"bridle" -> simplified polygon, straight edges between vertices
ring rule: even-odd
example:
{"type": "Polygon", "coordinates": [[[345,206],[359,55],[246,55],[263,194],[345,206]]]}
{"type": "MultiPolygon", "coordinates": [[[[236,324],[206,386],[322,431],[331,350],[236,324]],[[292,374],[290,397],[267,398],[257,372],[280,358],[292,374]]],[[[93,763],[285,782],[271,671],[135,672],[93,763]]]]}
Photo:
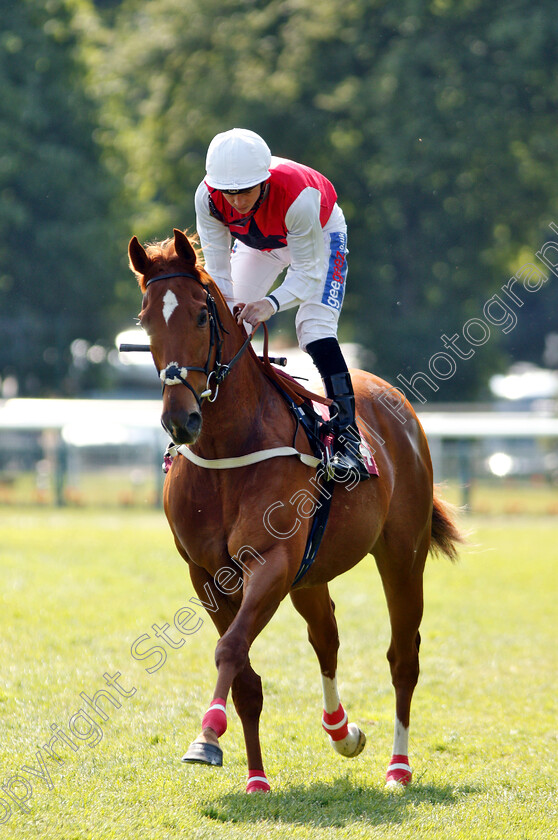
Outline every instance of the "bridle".
{"type": "Polygon", "coordinates": [[[183,384],[192,392],[201,412],[202,400],[206,399],[210,402],[214,402],[218,394],[219,386],[229,374],[246,349],[252,338],[253,333],[246,339],[240,349],[228,363],[222,362],[222,353],[224,337],[228,332],[223,325],[218,311],[216,301],[210,293],[208,288],[196,274],[185,272],[179,272],[155,276],[147,281],[145,285],[146,289],[154,282],[179,277],[186,277],[194,280],[205,290],[210,329],[208,355],[204,366],[183,366],[176,362],[171,362],[163,369],[159,371],[163,393],[166,386],[183,384]],[[187,380],[187,375],[189,371],[205,373],[206,378],[206,387],[199,396],[187,380]],[[211,367],[211,360],[214,348],[215,352],[213,367],[211,367]],[[212,385],[216,386],[213,393],[212,385]]]}

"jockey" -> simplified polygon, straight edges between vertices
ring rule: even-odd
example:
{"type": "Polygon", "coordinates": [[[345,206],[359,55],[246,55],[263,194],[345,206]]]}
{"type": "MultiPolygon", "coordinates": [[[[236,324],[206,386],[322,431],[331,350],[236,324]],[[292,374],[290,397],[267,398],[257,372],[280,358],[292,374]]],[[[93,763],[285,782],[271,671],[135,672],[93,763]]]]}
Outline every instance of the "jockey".
{"type": "Polygon", "coordinates": [[[324,176],[308,167],[290,160],[273,157],[264,139],[250,130],[235,128],[215,136],[209,145],[206,161],[206,178],[198,187],[195,197],[196,223],[207,271],[219,287],[230,307],[243,306],[236,318],[254,327],[280,310],[298,307],[295,323],[299,346],[310,355],[322,378],[327,396],[333,400],[331,425],[336,441],[332,465],[337,476],[346,476],[347,471],[355,472],[361,481],[370,477],[359,453],[360,437],[355,422],[355,401],[351,378],[337,339],[337,325],[343,301],[347,271],[347,227],[333,186],[324,176]],[[281,271],[288,268],[283,282],[273,292],[269,292],[281,271]],[[235,241],[231,252],[231,235],[235,241]]]}

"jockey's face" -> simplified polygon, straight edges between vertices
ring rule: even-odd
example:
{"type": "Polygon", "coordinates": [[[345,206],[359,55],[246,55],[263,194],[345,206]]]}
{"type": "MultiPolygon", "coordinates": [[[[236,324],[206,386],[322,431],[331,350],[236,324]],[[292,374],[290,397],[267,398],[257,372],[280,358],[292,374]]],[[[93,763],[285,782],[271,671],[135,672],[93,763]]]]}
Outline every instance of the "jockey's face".
{"type": "Polygon", "coordinates": [[[238,212],[242,214],[248,214],[260,197],[260,183],[254,187],[247,190],[243,190],[232,194],[225,191],[222,191],[224,197],[229,204],[238,212]]]}

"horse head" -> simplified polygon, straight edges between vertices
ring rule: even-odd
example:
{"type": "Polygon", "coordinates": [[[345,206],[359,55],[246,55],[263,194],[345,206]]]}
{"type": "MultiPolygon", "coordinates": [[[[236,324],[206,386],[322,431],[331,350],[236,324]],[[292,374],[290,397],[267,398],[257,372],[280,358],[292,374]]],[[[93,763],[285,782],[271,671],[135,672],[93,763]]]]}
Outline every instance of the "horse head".
{"type": "MultiPolygon", "coordinates": [[[[212,397],[212,388],[218,386],[221,361],[224,329],[216,300],[220,294],[199,262],[192,243],[182,231],[174,229],[174,238],[144,248],[134,235],[129,244],[130,267],[136,275],[143,297],[139,321],[148,336],[153,359],[163,385],[163,408],[161,423],[176,444],[194,444],[199,437],[202,425],[201,405],[203,399],[212,397]]],[[[223,308],[229,310],[221,298],[221,311],[224,317],[223,308]]]]}

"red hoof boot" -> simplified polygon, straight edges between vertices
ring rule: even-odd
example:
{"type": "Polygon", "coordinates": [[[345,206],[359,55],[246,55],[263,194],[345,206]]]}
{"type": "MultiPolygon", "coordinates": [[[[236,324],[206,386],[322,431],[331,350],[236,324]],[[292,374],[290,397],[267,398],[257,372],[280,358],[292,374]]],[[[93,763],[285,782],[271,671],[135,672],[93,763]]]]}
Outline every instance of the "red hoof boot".
{"type": "Polygon", "coordinates": [[[402,788],[406,786],[411,782],[412,776],[412,770],[409,764],[407,756],[399,755],[393,755],[386,775],[386,786],[392,788],[402,788]]]}
{"type": "Polygon", "coordinates": [[[248,781],[246,787],[246,793],[270,792],[270,786],[268,782],[264,770],[250,770],[248,776],[248,781]]]}

